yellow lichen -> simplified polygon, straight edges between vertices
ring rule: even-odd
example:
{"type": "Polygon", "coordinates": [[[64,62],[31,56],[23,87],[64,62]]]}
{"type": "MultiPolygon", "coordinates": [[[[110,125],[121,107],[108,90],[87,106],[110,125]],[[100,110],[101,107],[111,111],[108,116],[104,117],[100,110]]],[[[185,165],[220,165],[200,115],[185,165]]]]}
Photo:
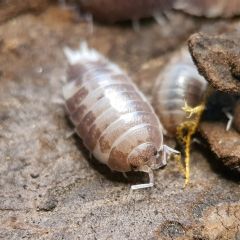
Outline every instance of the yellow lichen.
{"type": "Polygon", "coordinates": [[[185,101],[185,106],[182,108],[185,112],[189,114],[187,118],[189,118],[189,120],[187,120],[180,124],[177,128],[177,138],[179,142],[183,144],[184,148],[185,158],[185,172],[184,170],[185,176],[185,186],[189,183],[190,175],[190,154],[191,142],[193,134],[195,133],[198,127],[200,120],[201,117],[205,107],[205,100],[202,104],[193,108],[187,105],[185,101]]]}

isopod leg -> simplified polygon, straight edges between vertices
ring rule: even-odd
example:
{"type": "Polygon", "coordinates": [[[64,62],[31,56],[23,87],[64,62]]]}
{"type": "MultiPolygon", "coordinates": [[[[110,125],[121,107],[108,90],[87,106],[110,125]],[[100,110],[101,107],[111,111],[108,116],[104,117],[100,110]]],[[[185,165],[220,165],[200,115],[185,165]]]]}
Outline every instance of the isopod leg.
{"type": "Polygon", "coordinates": [[[140,25],[140,21],[138,20],[132,20],[132,26],[135,32],[140,32],[140,27],[141,29],[140,25]]]}
{"type": "Polygon", "coordinates": [[[232,125],[233,121],[233,115],[225,109],[223,109],[224,114],[225,114],[228,119],[228,121],[226,127],[226,131],[229,131],[232,125]]]}
{"type": "Polygon", "coordinates": [[[160,151],[161,153],[162,151],[162,155],[161,157],[157,157],[159,158],[158,162],[153,165],[152,168],[153,169],[159,169],[161,167],[165,166],[167,163],[167,159],[169,155],[174,154],[180,154],[180,152],[166,145],[163,145],[160,151]]]}
{"type": "Polygon", "coordinates": [[[132,185],[131,188],[131,190],[134,190],[146,188],[153,187],[154,183],[154,177],[152,169],[147,166],[145,166],[141,167],[138,171],[140,171],[148,173],[149,177],[149,183],[143,184],[132,185]]]}
{"type": "Polygon", "coordinates": [[[66,139],[68,139],[73,136],[76,132],[76,129],[75,129],[71,131],[70,130],[67,134],[66,132],[66,139]]]}
{"type": "Polygon", "coordinates": [[[124,172],[122,172],[123,177],[126,179],[128,179],[128,177],[126,173],[124,172]]]}
{"type": "Polygon", "coordinates": [[[166,16],[163,16],[165,15],[161,12],[158,11],[153,13],[153,17],[155,20],[159,25],[164,27],[166,25],[167,21],[166,16]]]}
{"type": "Polygon", "coordinates": [[[163,145],[163,149],[162,151],[163,155],[162,160],[163,165],[166,165],[167,163],[167,159],[169,155],[174,154],[180,154],[180,152],[166,145],[163,145]]]}

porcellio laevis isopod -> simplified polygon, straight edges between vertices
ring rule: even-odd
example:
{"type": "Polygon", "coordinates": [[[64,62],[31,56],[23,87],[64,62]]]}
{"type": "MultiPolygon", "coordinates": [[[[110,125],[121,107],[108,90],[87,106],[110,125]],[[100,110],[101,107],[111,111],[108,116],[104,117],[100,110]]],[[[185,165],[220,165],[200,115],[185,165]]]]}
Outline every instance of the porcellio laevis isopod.
{"type": "Polygon", "coordinates": [[[92,49],[88,49],[86,43],[82,43],[79,50],[75,51],[65,47],[64,51],[69,61],[68,76],[68,82],[63,88],[63,93],[66,103],[66,108],[78,134],[89,151],[101,162],[107,165],[110,169],[121,172],[136,171],[143,171],[149,174],[149,183],[136,185],[132,186],[132,189],[144,188],[153,186],[153,170],[165,165],[166,163],[166,154],[175,153],[179,153],[163,144],[163,137],[161,125],[153,109],[146,99],[129,78],[118,66],[112,63],[99,53],[92,49]]]}
{"type": "Polygon", "coordinates": [[[171,9],[180,10],[192,15],[197,16],[202,16],[211,18],[218,17],[232,17],[240,14],[240,0],[136,0],[94,0],[88,1],[84,0],[80,0],[79,3],[81,9],[90,13],[94,16],[93,17],[99,20],[109,22],[114,22],[126,20],[138,20],[145,17],[156,16],[163,12],[171,9]]]}
{"type": "Polygon", "coordinates": [[[177,128],[180,124],[186,120],[186,112],[182,109],[186,103],[192,107],[198,106],[202,101],[208,85],[206,80],[198,73],[197,69],[192,60],[187,48],[183,48],[181,51],[176,53],[169,62],[159,75],[154,88],[152,101],[154,109],[159,117],[162,124],[164,128],[169,136],[175,136],[177,128]]]}

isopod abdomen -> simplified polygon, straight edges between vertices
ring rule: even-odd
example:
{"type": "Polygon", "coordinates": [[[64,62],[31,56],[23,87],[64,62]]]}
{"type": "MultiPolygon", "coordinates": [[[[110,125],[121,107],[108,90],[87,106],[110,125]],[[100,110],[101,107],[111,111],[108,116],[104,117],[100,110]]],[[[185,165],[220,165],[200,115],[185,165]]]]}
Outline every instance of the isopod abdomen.
{"type": "Polygon", "coordinates": [[[99,20],[109,22],[114,22],[126,20],[130,19],[133,20],[138,20],[141,18],[152,16],[156,13],[160,12],[164,10],[169,10],[172,6],[174,0],[116,0],[118,1],[110,0],[93,0],[89,1],[81,0],[79,1],[81,9],[90,13],[94,16],[93,17],[99,20]]]}
{"type": "Polygon", "coordinates": [[[187,49],[183,49],[175,55],[161,72],[159,75],[154,88],[153,97],[153,105],[156,112],[168,135],[175,136],[177,128],[180,124],[187,120],[186,116],[186,112],[182,109],[186,103],[192,107],[195,107],[201,104],[207,87],[207,82],[198,72],[191,58],[190,54],[187,49]]]}
{"type": "Polygon", "coordinates": [[[130,170],[149,172],[150,183],[133,186],[136,188],[148,187],[153,185],[153,178],[151,169],[160,167],[166,164],[165,157],[161,158],[159,154],[161,151],[164,155],[170,149],[164,146],[161,125],[151,106],[126,74],[116,65],[112,63],[99,53],[93,49],[89,50],[85,44],[82,44],[79,51],[74,51],[66,48],[65,53],[69,61],[68,78],[68,82],[63,88],[63,94],[66,101],[66,107],[71,120],[75,126],[76,131],[89,151],[93,154],[95,158],[105,164],[113,170],[123,172],[132,171],[130,170]]]}

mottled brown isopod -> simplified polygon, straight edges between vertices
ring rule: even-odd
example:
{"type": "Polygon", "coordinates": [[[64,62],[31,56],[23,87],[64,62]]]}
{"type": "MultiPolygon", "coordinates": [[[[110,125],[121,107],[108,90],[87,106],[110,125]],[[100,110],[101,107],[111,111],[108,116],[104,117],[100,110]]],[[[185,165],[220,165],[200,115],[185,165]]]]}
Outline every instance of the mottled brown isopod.
{"type": "Polygon", "coordinates": [[[105,164],[113,170],[124,172],[131,171],[131,170],[148,172],[151,183],[132,186],[134,189],[153,186],[153,177],[152,170],[160,167],[166,164],[166,153],[174,151],[163,144],[162,128],[160,123],[150,104],[125,73],[116,65],[112,63],[95,50],[89,50],[84,42],[78,51],[74,51],[66,48],[65,53],[69,61],[68,78],[68,82],[63,88],[63,94],[66,101],[66,108],[78,134],[90,152],[100,161],[105,164]],[[161,157],[160,152],[163,154],[161,157]]]}

